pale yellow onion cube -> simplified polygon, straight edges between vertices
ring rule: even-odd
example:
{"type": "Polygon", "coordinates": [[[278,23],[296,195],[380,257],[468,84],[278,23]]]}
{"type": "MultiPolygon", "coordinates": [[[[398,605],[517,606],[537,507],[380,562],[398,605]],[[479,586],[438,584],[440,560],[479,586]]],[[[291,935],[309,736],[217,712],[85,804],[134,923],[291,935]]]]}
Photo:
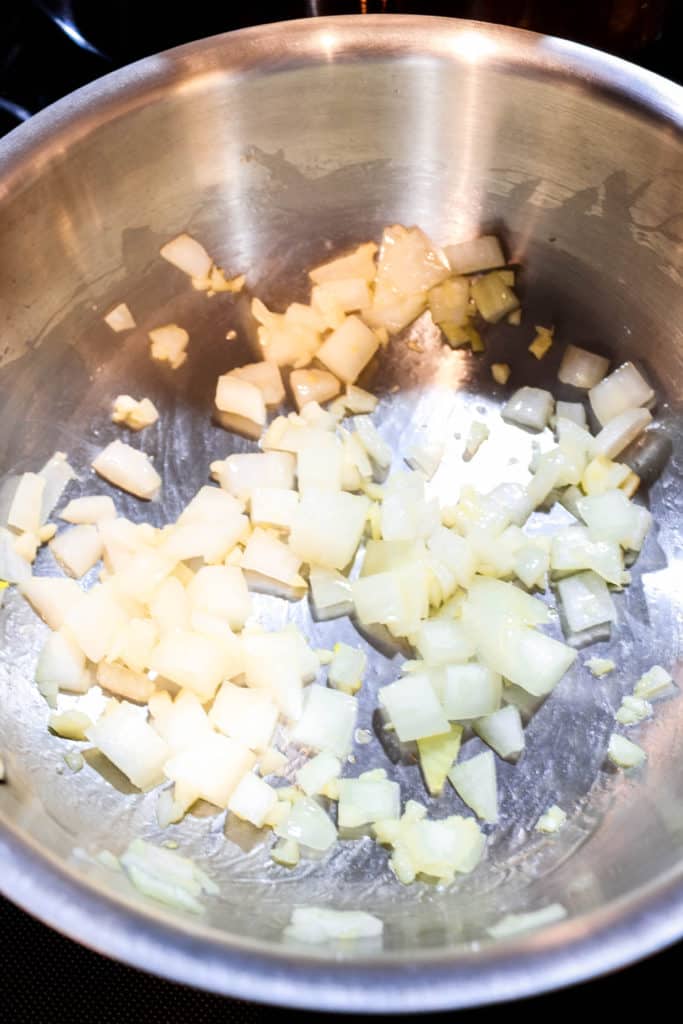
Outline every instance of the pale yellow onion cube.
{"type": "Polygon", "coordinates": [[[593,450],[596,456],[603,456],[609,459],[614,459],[630,444],[635,440],[652,421],[652,416],[648,409],[638,408],[627,410],[616,416],[608,422],[594,439],[593,450]]]}
{"type": "Polygon", "coordinates": [[[468,661],[475,653],[476,645],[465,626],[460,622],[453,620],[441,620],[433,619],[422,623],[418,631],[413,638],[413,642],[423,660],[429,665],[438,666],[468,661]]]}
{"type": "Polygon", "coordinates": [[[333,823],[319,804],[313,798],[305,797],[295,802],[285,819],[274,827],[275,834],[282,838],[295,840],[302,845],[321,852],[326,850],[333,845],[337,838],[337,831],[333,823]]]}
{"type": "Polygon", "coordinates": [[[361,687],[367,661],[365,653],[361,650],[344,643],[336,643],[334,649],[334,655],[329,666],[328,681],[330,687],[352,694],[358,691],[361,687]]]}
{"type": "Polygon", "coordinates": [[[106,324],[116,333],[135,328],[136,324],[134,317],[126,303],[122,302],[117,305],[107,314],[103,318],[106,324]]]}
{"type": "Polygon", "coordinates": [[[162,676],[181,686],[192,690],[203,702],[211,699],[225,675],[225,658],[223,650],[219,642],[211,637],[188,630],[177,629],[163,635],[152,654],[151,667],[162,676]]]}
{"type": "Polygon", "coordinates": [[[379,401],[376,395],[353,384],[348,383],[342,400],[344,404],[345,409],[352,414],[367,414],[374,411],[379,401]]]}
{"type": "Polygon", "coordinates": [[[243,634],[244,675],[248,686],[266,691],[286,718],[296,721],[300,717],[303,700],[303,674],[299,641],[293,632],[284,631],[259,634],[243,634]]]}
{"type": "Polygon", "coordinates": [[[225,620],[232,630],[240,630],[251,613],[252,605],[246,582],[242,570],[236,566],[213,565],[200,568],[187,588],[187,594],[193,608],[205,612],[217,618],[225,620]]]}
{"type": "Polygon", "coordinates": [[[294,456],[289,452],[270,451],[261,453],[243,453],[230,455],[225,460],[212,463],[211,468],[212,475],[217,478],[221,487],[239,499],[248,500],[255,487],[278,487],[288,489],[294,489],[295,465],[294,456]]]}
{"type": "Polygon", "coordinates": [[[291,528],[293,516],[299,501],[299,496],[296,490],[278,487],[255,487],[251,493],[250,502],[250,518],[253,525],[257,525],[287,530],[291,528]]]}
{"type": "Polygon", "coordinates": [[[339,439],[329,432],[312,430],[299,449],[297,456],[297,486],[301,495],[310,490],[340,491],[342,486],[343,452],[339,439]]]}
{"type": "Polygon", "coordinates": [[[485,751],[463,762],[455,764],[448,773],[448,777],[460,797],[475,813],[478,817],[488,823],[496,823],[498,819],[498,802],[495,761],[492,751],[485,751]]]}
{"type": "Polygon", "coordinates": [[[162,246],[160,250],[161,257],[179,269],[189,277],[202,278],[209,276],[212,264],[212,260],[202,245],[188,234],[183,233],[162,246]]]}
{"type": "Polygon", "coordinates": [[[87,729],[87,738],[137,787],[144,790],[156,785],[163,780],[163,769],[169,753],[167,746],[147,722],[141,710],[128,703],[112,700],[96,723],[87,729]]]}
{"type": "Polygon", "coordinates": [[[150,352],[152,358],[161,362],[167,362],[173,370],[179,369],[185,362],[187,358],[187,346],[189,342],[189,334],[185,329],[175,324],[167,324],[154,329],[147,333],[151,343],[150,352]]]}
{"type": "Polygon", "coordinates": [[[444,253],[418,228],[405,228],[399,224],[384,229],[379,255],[373,302],[369,310],[364,311],[364,316],[373,327],[386,327],[390,333],[395,333],[416,318],[426,306],[427,292],[450,276],[450,269],[444,253]]]}
{"type": "Polygon", "coordinates": [[[27,472],[21,475],[7,514],[7,525],[13,529],[37,534],[40,528],[42,519],[41,514],[45,483],[44,477],[36,473],[27,472]]]}
{"type": "Polygon", "coordinates": [[[39,577],[35,576],[26,580],[19,585],[20,593],[31,605],[36,612],[52,630],[60,630],[67,616],[72,609],[84,599],[84,593],[74,580],[51,577],[39,577]]]}
{"type": "Polygon", "coordinates": [[[272,739],[278,719],[278,708],[266,691],[238,686],[230,682],[224,682],[216,694],[209,716],[211,723],[223,734],[238,739],[253,751],[262,752],[267,749],[272,739]]]}
{"type": "Polygon", "coordinates": [[[275,790],[267,782],[250,772],[244,775],[230,796],[228,803],[228,810],[243,820],[248,822],[258,828],[263,826],[268,815],[277,802],[278,798],[275,790]]]}
{"type": "Polygon", "coordinates": [[[190,600],[185,589],[180,581],[174,576],[168,576],[156,589],[148,603],[149,610],[160,631],[166,632],[176,628],[181,629],[189,629],[191,608],[190,600]]]}
{"type": "Polygon", "coordinates": [[[610,761],[618,767],[628,769],[640,766],[646,760],[647,756],[644,750],[636,744],[624,737],[614,732],[610,737],[608,745],[607,756],[610,761]]]}
{"type": "Polygon", "coordinates": [[[507,705],[502,708],[473,722],[472,727],[477,734],[486,743],[502,758],[515,757],[524,749],[525,741],[519,709],[513,705],[507,705]]]}
{"type": "Polygon", "coordinates": [[[67,631],[59,630],[48,635],[41,650],[35,672],[36,682],[39,688],[54,686],[59,689],[80,691],[85,665],[85,655],[67,631]]]}
{"type": "Polygon", "coordinates": [[[373,282],[376,272],[375,256],[378,250],[377,245],[373,242],[369,242],[360,245],[348,255],[339,257],[327,263],[321,265],[309,271],[309,276],[315,284],[323,284],[351,279],[361,279],[367,282],[373,282]]]}
{"type": "Polygon", "coordinates": [[[287,757],[274,747],[269,747],[263,753],[259,755],[259,771],[262,776],[273,774],[278,775],[282,775],[288,762],[287,757]]]}
{"type": "Polygon", "coordinates": [[[128,617],[114,590],[108,584],[97,584],[70,607],[63,622],[90,661],[98,662],[106,656],[120,630],[124,628],[128,617]]]}
{"type": "Polygon", "coordinates": [[[385,708],[401,742],[406,742],[424,737],[435,736],[449,731],[449,723],[426,673],[414,673],[380,689],[378,695],[380,704],[385,708]]]}
{"type": "Polygon", "coordinates": [[[187,525],[201,523],[224,522],[226,518],[231,517],[244,511],[242,503],[236,498],[219,487],[204,485],[196,494],[183,510],[176,521],[178,525],[187,525]]]}
{"type": "Polygon", "coordinates": [[[324,569],[318,566],[311,566],[309,576],[309,585],[311,598],[317,619],[324,619],[337,617],[349,614],[353,611],[353,605],[351,585],[350,581],[336,570],[324,569]]]}
{"type": "Polygon", "coordinates": [[[550,834],[557,833],[567,820],[567,814],[562,808],[553,803],[540,817],[535,826],[535,830],[543,833],[550,834]]]}
{"type": "Polygon", "coordinates": [[[142,499],[150,500],[158,495],[161,485],[161,478],[146,454],[120,441],[116,440],[103,449],[93,461],[92,466],[99,475],[114,485],[142,499]]]}
{"type": "Polygon", "coordinates": [[[599,422],[604,425],[626,412],[650,403],[654,397],[654,391],[632,362],[625,362],[589,390],[589,399],[594,412],[599,422]]]}
{"type": "Polygon", "coordinates": [[[285,543],[269,532],[257,527],[253,531],[246,545],[241,563],[242,568],[246,571],[252,572],[269,579],[295,587],[306,586],[299,574],[302,559],[285,543]]]}
{"type": "Polygon", "coordinates": [[[127,565],[138,552],[149,550],[151,541],[156,539],[156,531],[150,526],[146,531],[143,524],[136,524],[122,517],[101,520],[97,525],[103,543],[103,557],[106,568],[112,572],[118,572],[127,565]]]}
{"type": "Polygon", "coordinates": [[[489,235],[450,245],[445,247],[445,253],[453,273],[464,275],[504,267],[506,263],[505,257],[500,243],[497,237],[489,235]]]}
{"type": "Polygon", "coordinates": [[[221,562],[230,554],[237,543],[245,540],[249,532],[249,524],[246,516],[232,509],[221,521],[201,522],[183,522],[169,528],[160,550],[168,558],[173,562],[186,561],[200,557],[210,564],[221,562]]]}
{"type": "Polygon", "coordinates": [[[220,646],[223,656],[223,670],[224,678],[234,679],[242,675],[244,671],[244,657],[242,637],[234,634],[224,620],[215,617],[203,611],[193,610],[190,617],[190,627],[194,632],[210,637],[220,646]]]}
{"type": "Polygon", "coordinates": [[[367,498],[342,492],[337,493],[311,489],[304,494],[294,515],[289,541],[291,549],[305,562],[330,569],[343,569],[352,559],[363,534],[370,503],[367,498]]]}
{"type": "Polygon", "coordinates": [[[313,796],[322,793],[330,782],[341,775],[342,765],[340,759],[328,751],[322,751],[304,764],[295,775],[297,784],[307,796],[313,796]]]}
{"type": "Polygon", "coordinates": [[[106,657],[111,661],[120,661],[128,668],[137,673],[145,672],[149,668],[151,660],[151,653],[158,641],[159,631],[157,623],[150,618],[133,617],[126,624],[116,637],[106,657]]]}
{"type": "Polygon", "coordinates": [[[296,405],[299,410],[309,402],[325,403],[339,394],[341,385],[336,376],[328,371],[317,369],[300,369],[294,371],[290,374],[289,383],[296,405]]]}
{"type": "Polygon", "coordinates": [[[173,700],[166,691],[159,691],[150,696],[149,702],[150,720],[151,724],[167,744],[170,752],[174,754],[194,745],[201,745],[202,740],[213,732],[211,723],[198,697],[191,690],[181,690],[173,700]]]}
{"type": "Polygon", "coordinates": [[[79,578],[86,574],[102,556],[102,542],[101,537],[96,527],[92,525],[76,525],[59,533],[49,544],[50,549],[54,557],[62,569],[72,577],[79,578]]]}
{"type": "Polygon", "coordinates": [[[280,369],[276,364],[265,360],[256,363],[248,364],[230,371],[233,377],[246,381],[256,387],[261,393],[266,406],[277,406],[285,399],[285,390],[280,369]]]}
{"type": "Polygon", "coordinates": [[[436,558],[444,563],[454,575],[458,584],[463,587],[468,587],[472,581],[475,573],[476,563],[475,557],[470,546],[466,540],[455,532],[444,526],[439,526],[431,535],[427,542],[429,550],[436,558]]]}
{"type": "Polygon", "coordinates": [[[379,342],[375,334],[355,315],[347,317],[344,323],[325,339],[315,355],[338,379],[353,383],[375,354],[379,346],[379,342]]]}
{"type": "Polygon", "coordinates": [[[94,495],[72,499],[65,507],[60,514],[60,518],[65,521],[77,525],[96,525],[102,521],[116,518],[116,510],[113,500],[108,496],[103,495],[99,496],[94,495]]]}
{"type": "Polygon", "coordinates": [[[266,407],[262,392],[254,385],[245,380],[240,379],[228,373],[218,378],[215,397],[215,404],[219,411],[241,417],[259,427],[265,426],[266,418],[266,407]]]}
{"type": "Polygon", "coordinates": [[[126,426],[133,430],[138,431],[154,424],[160,417],[157,409],[149,398],[137,400],[128,395],[119,395],[113,403],[112,418],[113,422],[126,426]]]}
{"type": "Polygon", "coordinates": [[[70,709],[61,713],[55,712],[51,713],[48,720],[48,725],[51,730],[62,738],[80,741],[87,739],[87,731],[93,724],[88,715],[76,709],[70,709]]]}
{"type": "Polygon", "coordinates": [[[164,774],[170,779],[196,792],[197,796],[220,808],[226,808],[231,795],[244,775],[252,769],[255,759],[254,755],[242,742],[214,733],[208,733],[195,744],[173,755],[164,765],[164,774]]]}
{"type": "Polygon", "coordinates": [[[294,742],[317,751],[326,750],[338,757],[344,757],[351,751],[353,732],[356,722],[358,704],[356,698],[341,692],[317,685],[312,685],[307,691],[303,714],[292,731],[291,738],[294,742]]]}
{"type": "Polygon", "coordinates": [[[410,562],[400,568],[357,579],[351,586],[356,615],[361,624],[369,625],[378,623],[387,626],[394,636],[411,636],[418,630],[422,619],[426,618],[429,610],[428,571],[427,566],[416,562],[410,562]]]}
{"type": "Polygon", "coordinates": [[[119,697],[138,703],[146,703],[154,692],[154,684],[145,673],[136,672],[122,666],[103,660],[97,665],[96,676],[98,684],[105,690],[119,697]]]}
{"type": "Polygon", "coordinates": [[[150,600],[159,586],[173,571],[178,560],[173,554],[168,554],[165,547],[160,549],[150,548],[141,548],[117,571],[111,582],[113,587],[118,594],[143,603],[150,600]]]}
{"type": "Polygon", "coordinates": [[[41,468],[38,475],[44,480],[45,484],[42,497],[41,514],[40,512],[41,523],[45,523],[59,501],[66,487],[70,481],[77,478],[76,474],[70,465],[64,452],[57,451],[41,468]]]}
{"type": "Polygon", "coordinates": [[[401,812],[400,784],[385,778],[361,778],[347,778],[339,780],[339,796],[337,818],[339,828],[356,828],[379,821],[399,820],[401,812]]]}

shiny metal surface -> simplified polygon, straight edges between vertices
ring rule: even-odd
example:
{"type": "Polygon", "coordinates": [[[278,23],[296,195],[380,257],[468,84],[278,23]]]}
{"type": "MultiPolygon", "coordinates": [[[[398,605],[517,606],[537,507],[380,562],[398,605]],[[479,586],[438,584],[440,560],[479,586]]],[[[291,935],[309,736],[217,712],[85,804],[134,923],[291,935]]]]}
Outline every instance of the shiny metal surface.
{"type": "MultiPolygon", "coordinates": [[[[222,893],[199,922],[155,907],[87,856],[104,847],[119,852],[136,833],[158,840],[153,795],[137,796],[116,777],[106,782],[94,757],[76,777],[63,768],[64,742],[46,733],[47,708],[31,683],[42,627],[15,596],[1,611],[0,744],[10,783],[0,789],[0,885],[9,897],[58,929],[108,954],[169,977],[245,998],[323,1009],[396,1012],[463,1006],[541,991],[623,965],[683,935],[683,761],[678,698],[663,703],[638,733],[650,760],[637,779],[604,770],[604,753],[619,699],[654,661],[680,671],[682,542],[678,526],[681,505],[683,368],[681,253],[683,214],[683,91],[613,58],[550,38],[451,20],[382,17],[335,19],[262,27],[193,44],[114,73],[55,105],[0,142],[0,473],[33,468],[61,447],[82,475],[72,494],[91,492],[89,459],[118,432],[109,421],[109,402],[120,391],[149,395],[162,410],[162,423],[138,438],[163,473],[163,500],[150,507],[116,496],[129,516],[163,522],[205,481],[210,460],[247,445],[210,424],[214,377],[248,355],[250,332],[245,299],[197,294],[157,256],[161,242],[186,228],[232,273],[246,272],[250,290],[274,304],[305,295],[305,267],[350,243],[377,236],[387,222],[418,223],[441,243],[495,228],[523,267],[524,327],[490,329],[484,358],[448,351],[423,320],[411,329],[423,352],[394,343],[374,382],[382,394],[379,427],[395,443],[421,428],[450,436],[448,465],[433,486],[449,496],[464,478],[459,456],[472,409],[510,440],[504,464],[479,455],[466,469],[480,485],[525,472],[530,438],[500,423],[488,365],[503,358],[514,366],[514,381],[554,384],[560,346],[539,364],[526,351],[535,323],[555,323],[558,338],[640,361],[659,390],[658,431],[674,445],[667,471],[646,497],[659,523],[619,604],[621,626],[615,637],[590,652],[614,656],[619,670],[598,682],[583,667],[584,656],[530,722],[525,755],[517,766],[499,764],[503,814],[482,867],[443,892],[423,883],[403,889],[369,839],[354,841],[289,873],[270,862],[263,836],[219,817],[191,816],[168,832],[219,881],[222,893]],[[385,919],[384,953],[358,956],[283,947],[280,936],[293,906],[309,903],[362,907],[385,919]],[[556,900],[568,907],[568,920],[497,945],[486,938],[486,927],[508,912],[534,909],[556,900]],[[146,330],[172,320],[189,328],[192,346],[186,367],[175,374],[148,360],[146,330]],[[539,813],[554,800],[571,812],[568,827],[552,842],[532,831],[539,813]],[[101,315],[122,299],[134,310],[139,327],[130,335],[113,335],[101,315]]],[[[350,623],[311,624],[307,607],[262,600],[269,621],[301,620],[320,642],[358,636],[350,623]]],[[[357,765],[385,763],[408,794],[424,796],[416,765],[392,764],[375,739],[356,750],[357,765]]],[[[385,657],[366,644],[373,661],[359,725],[370,727],[377,685],[395,675],[399,656],[385,657]]],[[[459,805],[450,795],[434,806],[440,815],[459,805]]]]}

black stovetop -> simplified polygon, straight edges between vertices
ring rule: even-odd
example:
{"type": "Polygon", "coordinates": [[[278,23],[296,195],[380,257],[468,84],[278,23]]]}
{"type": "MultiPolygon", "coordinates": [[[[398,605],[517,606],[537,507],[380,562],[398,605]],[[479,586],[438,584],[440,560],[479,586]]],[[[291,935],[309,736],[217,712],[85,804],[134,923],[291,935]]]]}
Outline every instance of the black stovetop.
{"type": "MultiPolygon", "coordinates": [[[[602,46],[675,80],[683,78],[679,45],[683,3],[679,0],[575,0],[569,5],[547,0],[448,0],[417,2],[386,0],[290,0],[276,4],[250,0],[246,4],[217,3],[173,5],[163,0],[0,0],[0,135],[60,97],[99,76],[142,57],[194,39],[258,23],[335,13],[407,13],[436,14],[504,21],[602,46]],[[637,20],[614,34],[620,10],[637,20]]],[[[213,996],[170,983],[110,961],[63,938],[0,899],[0,924],[4,977],[0,993],[0,1015],[11,1024],[58,1022],[107,1024],[136,1019],[144,1024],[163,1024],[188,1017],[199,1024],[265,1021],[281,1015],[272,1009],[213,996]]],[[[665,997],[674,994],[681,944],[619,974],[515,1005],[515,1010],[538,1018],[608,1005],[612,1013],[630,1008],[634,993],[649,992],[665,997]]],[[[502,1011],[496,1007],[462,1012],[461,1017],[481,1020],[502,1011]]]]}

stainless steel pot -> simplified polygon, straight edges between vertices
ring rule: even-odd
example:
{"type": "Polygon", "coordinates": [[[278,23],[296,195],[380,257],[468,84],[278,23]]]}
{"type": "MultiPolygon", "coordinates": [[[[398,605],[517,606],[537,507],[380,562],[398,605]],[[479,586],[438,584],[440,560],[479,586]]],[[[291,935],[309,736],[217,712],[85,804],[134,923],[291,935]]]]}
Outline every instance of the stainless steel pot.
{"type": "MultiPolygon", "coordinates": [[[[0,143],[0,460],[2,472],[33,468],[59,447],[82,472],[81,491],[93,489],[87,470],[93,453],[116,433],[108,414],[112,397],[122,391],[150,395],[163,410],[162,428],[139,439],[163,470],[164,499],[151,513],[161,523],[205,480],[209,459],[245,445],[209,423],[213,381],[232,361],[247,358],[249,328],[243,302],[193,293],[157,256],[160,243],[187,228],[232,272],[245,271],[251,289],[275,304],[305,294],[304,268],[330,251],[377,234],[386,222],[418,223],[441,242],[495,228],[522,264],[526,327],[493,330],[484,359],[442,349],[425,324],[416,326],[423,353],[395,344],[380,373],[383,429],[396,439],[424,421],[433,431],[454,430],[474,402],[493,423],[501,394],[489,381],[490,358],[513,362],[517,381],[555,381],[556,353],[534,367],[526,351],[533,323],[555,323],[558,338],[641,360],[659,389],[658,435],[675,453],[648,498],[659,524],[620,603],[620,631],[609,646],[619,670],[599,683],[578,666],[531,720],[526,754],[518,766],[500,765],[504,815],[484,867],[443,893],[423,883],[404,889],[389,875],[384,855],[363,839],[289,874],[271,864],[261,837],[219,817],[190,817],[171,833],[222,885],[204,920],[194,921],[147,903],[89,855],[104,847],[119,852],[136,833],[159,840],[152,795],[137,796],[93,757],[75,777],[63,767],[64,742],[46,733],[47,708],[31,683],[42,627],[16,597],[4,602],[0,664],[0,743],[9,782],[0,790],[0,886],[10,898],[54,927],[102,952],[173,979],[250,999],[328,1010],[420,1011],[507,999],[569,983],[618,967],[683,935],[683,783],[679,701],[665,702],[640,734],[650,760],[637,779],[604,771],[604,750],[621,696],[653,661],[676,666],[681,634],[681,401],[683,397],[683,304],[680,285],[683,230],[683,90],[616,59],[548,37],[458,21],[405,17],[367,17],[271,25],[199,42],[143,61],[94,83],[46,110],[0,143]],[[366,956],[286,947],[280,937],[293,905],[303,903],[364,907],[386,920],[385,952],[366,956]],[[146,329],[173,320],[187,325],[192,339],[188,366],[174,375],[147,359],[146,329]],[[557,899],[570,917],[540,931],[495,944],[485,928],[506,912],[537,908],[557,899]],[[541,810],[555,800],[571,811],[571,822],[554,841],[542,840],[531,828],[541,810]],[[135,312],[140,328],[129,336],[112,335],[101,314],[124,298],[135,312]],[[228,327],[240,335],[232,346],[224,340],[228,327]]],[[[375,652],[361,725],[370,725],[376,684],[394,673],[396,662],[375,652]]],[[[392,766],[409,794],[422,792],[415,765],[392,766]]],[[[346,622],[315,627],[321,643],[355,633],[346,622]]],[[[359,766],[385,757],[375,741],[357,750],[359,766]]],[[[485,462],[476,474],[494,481],[510,467],[485,462]]],[[[527,442],[516,432],[514,454],[524,462],[527,442]]],[[[264,612],[276,621],[284,613],[264,598],[264,612]]],[[[122,500],[126,514],[142,516],[135,500],[122,500]]],[[[305,607],[294,606],[290,614],[309,625],[305,607]]]]}

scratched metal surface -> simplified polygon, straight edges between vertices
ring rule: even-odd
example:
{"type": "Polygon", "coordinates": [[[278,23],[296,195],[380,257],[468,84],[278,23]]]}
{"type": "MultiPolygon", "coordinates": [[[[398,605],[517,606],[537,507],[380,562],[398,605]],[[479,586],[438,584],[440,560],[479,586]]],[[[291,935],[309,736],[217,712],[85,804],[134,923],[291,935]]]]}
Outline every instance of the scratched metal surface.
{"type": "MultiPolygon", "coordinates": [[[[618,671],[598,682],[583,668],[584,654],[527,725],[527,749],[517,765],[497,761],[502,821],[489,831],[487,858],[473,874],[444,889],[422,883],[404,889],[392,876],[384,853],[368,837],[341,843],[320,860],[306,859],[292,872],[273,864],[268,855],[270,837],[220,815],[192,814],[162,834],[155,824],[155,793],[138,795],[93,755],[75,777],[62,764],[68,743],[46,733],[48,710],[31,681],[45,628],[14,593],[0,611],[0,743],[10,783],[0,790],[0,812],[63,860],[128,901],[142,900],[122,880],[73,851],[122,850],[132,836],[175,840],[221,884],[201,926],[246,939],[277,943],[293,906],[307,903],[366,908],[386,921],[385,950],[397,953],[475,945],[501,914],[560,900],[573,915],[605,906],[676,869],[683,846],[683,786],[679,700],[666,701],[635,734],[648,752],[648,766],[635,780],[604,769],[604,753],[621,697],[654,661],[681,673],[681,406],[683,390],[680,266],[683,158],[668,126],[629,103],[559,74],[556,55],[527,53],[528,74],[511,75],[504,56],[469,62],[434,44],[432,55],[371,53],[364,63],[350,57],[309,64],[302,54],[255,75],[250,54],[215,42],[205,53],[191,46],[171,63],[152,68],[166,88],[147,91],[132,74],[88,125],[64,111],[33,145],[33,159],[20,177],[16,152],[0,163],[0,289],[4,321],[0,359],[0,471],[34,469],[57,448],[66,451],[80,476],[66,494],[111,493],[123,515],[160,524],[170,520],[207,479],[211,460],[254,446],[223,431],[210,421],[215,376],[252,356],[248,296],[206,298],[157,257],[160,244],[182,228],[199,237],[230,273],[246,272],[249,291],[276,306],[306,296],[306,267],[353,243],[378,236],[387,222],[418,223],[440,243],[494,227],[522,267],[523,326],[488,328],[484,356],[448,350],[425,316],[407,332],[423,351],[393,340],[371,383],[382,397],[375,421],[397,454],[418,429],[448,439],[446,460],[430,487],[446,501],[468,480],[484,490],[505,479],[527,479],[532,436],[501,421],[498,409],[507,392],[491,383],[489,363],[504,360],[514,367],[510,386],[535,382],[555,390],[562,343],[570,341],[641,363],[659,394],[655,429],[674,446],[663,477],[642,495],[657,523],[634,570],[633,584],[616,598],[620,621],[611,638],[589,652],[614,658],[618,671]],[[161,411],[160,422],[133,441],[152,456],[164,480],[162,499],[148,506],[111,490],[88,470],[93,454],[121,432],[108,420],[111,399],[122,392],[149,396],[161,411]],[[188,328],[191,340],[187,364],[175,373],[149,359],[146,330],[172,320],[188,328]],[[552,801],[569,811],[569,825],[552,841],[533,832],[533,823],[552,801]],[[462,463],[463,440],[472,417],[486,420],[493,436],[469,464],[462,463]],[[526,351],[536,323],[555,324],[558,344],[541,364],[526,351]],[[133,309],[139,326],[129,334],[113,335],[101,315],[122,299],[133,309]]],[[[266,625],[297,621],[316,646],[342,639],[363,646],[370,658],[358,725],[372,731],[371,743],[356,746],[348,773],[379,764],[401,783],[403,796],[425,800],[436,817],[465,809],[453,792],[427,800],[416,763],[392,763],[372,727],[377,688],[396,676],[401,657],[376,650],[347,620],[313,623],[308,604],[257,598],[266,625]]],[[[42,553],[35,572],[55,572],[48,553],[42,553]]],[[[183,916],[150,909],[182,926],[183,916]]]]}

